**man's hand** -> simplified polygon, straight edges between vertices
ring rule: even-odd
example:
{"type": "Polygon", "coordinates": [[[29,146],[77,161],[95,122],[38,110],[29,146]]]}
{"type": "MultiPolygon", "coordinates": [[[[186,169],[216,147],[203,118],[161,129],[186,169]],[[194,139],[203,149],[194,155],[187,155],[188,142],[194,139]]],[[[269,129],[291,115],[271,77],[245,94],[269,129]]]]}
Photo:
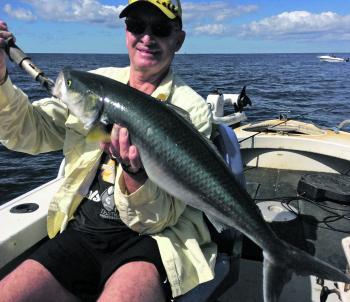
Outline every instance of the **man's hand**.
{"type": "Polygon", "coordinates": [[[114,124],[112,129],[110,142],[101,142],[101,148],[108,154],[113,158],[114,158],[121,164],[127,167],[127,171],[124,170],[123,176],[128,193],[132,193],[139,189],[143,185],[147,179],[147,174],[144,172],[140,156],[138,150],[135,146],[130,143],[129,134],[127,129],[116,124],[114,124]]]}
{"type": "Polygon", "coordinates": [[[5,45],[5,41],[9,38],[13,37],[13,38],[15,42],[15,39],[12,34],[8,31],[8,27],[5,21],[0,20],[0,84],[3,84],[5,80],[6,74],[6,54],[4,49],[6,44],[5,45]]]}
{"type": "Polygon", "coordinates": [[[114,158],[121,164],[128,167],[128,171],[132,173],[136,173],[142,168],[142,164],[140,156],[138,151],[136,147],[130,143],[129,134],[127,129],[116,124],[114,124],[112,129],[110,142],[101,142],[101,148],[113,158],[114,158]]]}

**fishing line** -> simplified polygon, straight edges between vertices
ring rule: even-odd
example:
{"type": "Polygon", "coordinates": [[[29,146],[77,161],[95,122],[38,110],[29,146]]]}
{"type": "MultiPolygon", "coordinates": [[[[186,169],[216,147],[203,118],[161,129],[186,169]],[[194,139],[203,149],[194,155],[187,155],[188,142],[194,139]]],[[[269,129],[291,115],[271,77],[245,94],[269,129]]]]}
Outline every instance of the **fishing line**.
{"type": "MultiPolygon", "coordinates": [[[[329,206],[316,202],[311,199],[307,198],[307,197],[302,195],[298,195],[299,197],[300,198],[318,207],[331,214],[336,215],[340,215],[337,213],[333,212],[334,210],[336,211],[349,212],[350,214],[350,208],[349,210],[345,210],[340,208],[337,208],[329,206]]],[[[332,202],[335,203],[337,202],[332,202]]]]}
{"type": "MultiPolygon", "coordinates": [[[[321,220],[315,220],[318,221],[314,223],[305,219],[302,220],[309,224],[321,228],[325,229],[339,232],[349,234],[350,230],[346,230],[334,227],[330,225],[330,223],[341,220],[342,219],[350,220],[350,217],[349,217],[344,214],[339,214],[330,210],[330,209],[343,211],[345,210],[334,208],[320,204],[304,196],[300,195],[298,197],[307,202],[317,207],[330,214],[332,215],[325,217],[321,220]],[[326,225],[326,226],[327,227],[318,225],[320,223],[322,223],[326,225]],[[334,220],[329,220],[332,218],[334,220]]],[[[346,212],[350,212],[350,211],[346,211],[346,212]]]]}
{"type": "Polygon", "coordinates": [[[322,205],[307,198],[301,195],[294,196],[286,196],[267,198],[257,198],[253,201],[280,201],[282,206],[297,217],[307,224],[320,228],[328,230],[333,231],[349,234],[350,230],[346,230],[334,227],[330,223],[336,222],[342,219],[350,220],[350,210],[346,210],[349,214],[339,214],[335,212],[331,211],[332,210],[344,211],[344,210],[328,206],[322,205]],[[304,218],[302,214],[294,211],[290,204],[293,201],[298,201],[301,199],[327,212],[331,215],[325,217],[321,220],[317,220],[314,222],[309,221],[309,220],[304,218]],[[318,225],[323,223],[325,226],[318,225]]]}

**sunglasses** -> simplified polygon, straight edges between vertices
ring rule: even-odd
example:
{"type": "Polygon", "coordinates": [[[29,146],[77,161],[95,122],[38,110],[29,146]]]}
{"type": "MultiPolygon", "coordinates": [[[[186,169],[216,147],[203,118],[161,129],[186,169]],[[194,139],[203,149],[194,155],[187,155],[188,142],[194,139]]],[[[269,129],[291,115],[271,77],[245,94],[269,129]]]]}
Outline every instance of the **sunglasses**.
{"type": "Polygon", "coordinates": [[[128,18],[125,21],[127,31],[135,35],[139,35],[144,33],[148,26],[151,30],[152,35],[162,38],[169,37],[171,34],[173,30],[173,26],[168,22],[150,23],[146,23],[145,21],[128,18]]]}

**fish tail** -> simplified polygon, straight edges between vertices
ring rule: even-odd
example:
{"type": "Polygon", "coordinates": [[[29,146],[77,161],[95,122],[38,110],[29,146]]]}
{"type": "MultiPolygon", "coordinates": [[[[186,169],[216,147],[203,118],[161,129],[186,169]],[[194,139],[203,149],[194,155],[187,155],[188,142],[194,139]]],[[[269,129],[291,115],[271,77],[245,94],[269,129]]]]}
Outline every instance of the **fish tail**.
{"type": "Polygon", "coordinates": [[[284,286],[291,278],[293,272],[299,275],[305,276],[312,275],[325,279],[339,282],[350,283],[350,278],[343,273],[342,271],[327,263],[287,243],[282,242],[282,247],[279,248],[277,253],[273,253],[264,252],[263,275],[264,284],[263,282],[264,300],[266,302],[277,302],[284,286]]]}

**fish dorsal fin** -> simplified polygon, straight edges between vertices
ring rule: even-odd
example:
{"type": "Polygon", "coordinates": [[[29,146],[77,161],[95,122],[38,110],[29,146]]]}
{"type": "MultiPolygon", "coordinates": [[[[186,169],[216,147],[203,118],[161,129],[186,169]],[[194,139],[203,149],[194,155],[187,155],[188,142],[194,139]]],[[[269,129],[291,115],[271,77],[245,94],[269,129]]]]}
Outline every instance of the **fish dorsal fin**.
{"type": "MultiPolygon", "coordinates": [[[[168,108],[172,110],[177,114],[187,121],[187,122],[191,124],[191,126],[198,131],[194,126],[190,117],[190,113],[180,107],[177,106],[168,102],[169,101],[164,101],[164,103],[168,108]]],[[[214,143],[208,138],[204,136],[201,137],[204,139],[219,155],[219,153],[214,143]]],[[[221,158],[221,155],[220,156],[221,158]]]]}
{"type": "Polygon", "coordinates": [[[175,112],[189,122],[192,123],[189,112],[175,105],[168,102],[169,101],[164,101],[164,104],[169,108],[175,112]]]}

